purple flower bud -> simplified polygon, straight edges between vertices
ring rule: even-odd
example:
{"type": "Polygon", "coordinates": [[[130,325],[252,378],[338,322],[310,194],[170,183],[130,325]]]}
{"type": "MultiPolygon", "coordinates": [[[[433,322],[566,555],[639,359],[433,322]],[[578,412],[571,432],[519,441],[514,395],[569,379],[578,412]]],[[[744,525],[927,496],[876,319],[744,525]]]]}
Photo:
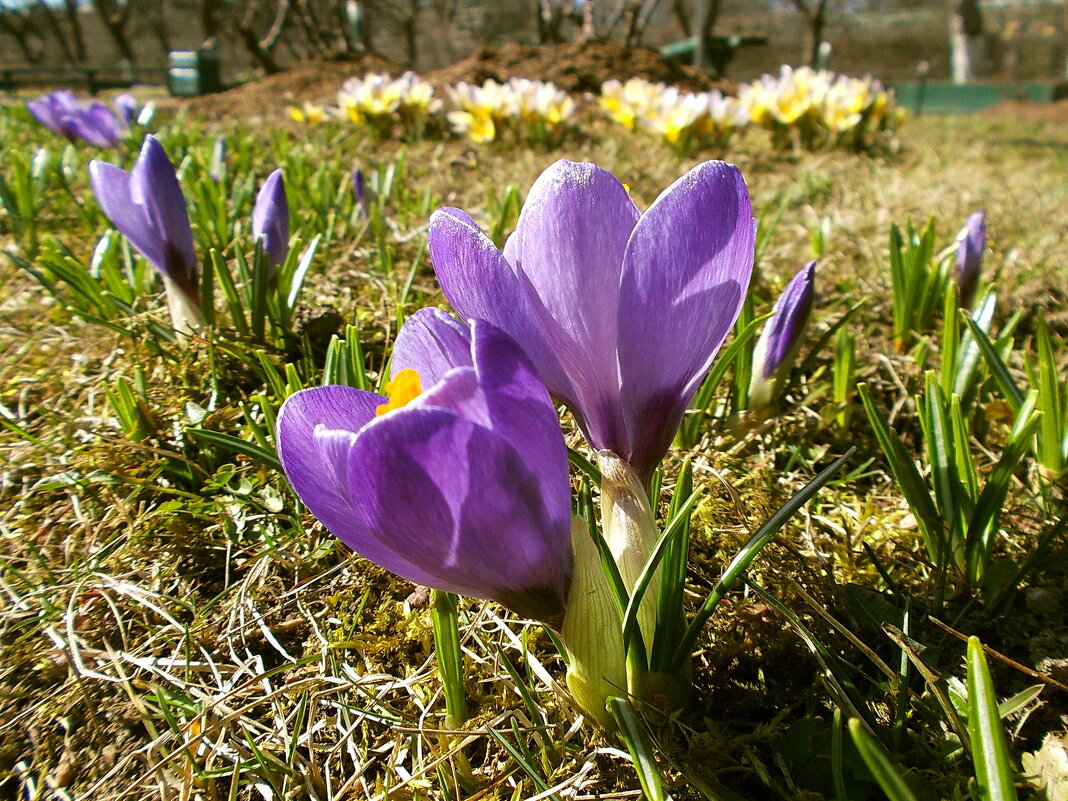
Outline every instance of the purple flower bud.
{"type": "Polygon", "coordinates": [[[970,215],[957,238],[958,245],[956,274],[960,304],[962,308],[969,308],[974,298],[979,281],[986,238],[985,229],[985,211],[979,210],[970,215]]]}
{"type": "MultiPolygon", "coordinates": [[[[182,192],[173,167],[163,147],[152,135],[145,138],[139,157],[129,173],[108,163],[96,160],[90,162],[89,171],[92,188],[104,213],[113,224],[165,279],[172,302],[172,317],[175,312],[175,296],[171,289],[177,290],[188,307],[183,311],[191,327],[199,324],[199,282],[193,238],[182,192]]],[[[180,320],[175,320],[176,328],[184,328],[180,320]]]]}
{"type": "Polygon", "coordinates": [[[437,310],[424,309],[412,316],[399,335],[393,357],[392,398],[340,385],[303,390],[288,398],[279,414],[277,429],[278,452],[288,480],[314,515],[336,536],[361,555],[411,581],[434,588],[499,602],[520,614],[560,629],[572,571],[570,539],[570,489],[566,451],[555,408],[528,359],[506,334],[479,320],[467,327],[437,310]]]}
{"type": "Polygon", "coordinates": [[[117,118],[127,127],[131,125],[135,120],[140,108],[140,104],[134,96],[128,93],[124,93],[114,97],[113,104],[117,118]]]}
{"type": "Polygon", "coordinates": [[[352,185],[355,202],[359,210],[359,216],[366,216],[367,212],[365,198],[365,191],[364,176],[361,169],[358,167],[352,171],[352,185]]]}
{"type": "Polygon", "coordinates": [[[773,380],[780,374],[788,370],[799,346],[813,306],[816,261],[812,260],[794,276],[774,306],[773,315],[762,332],[754,351],[753,373],[750,386],[749,401],[751,407],[764,406],[771,400],[773,380]]]}
{"type": "Polygon", "coordinates": [[[282,169],[277,169],[268,176],[257,197],[252,216],[252,233],[255,240],[262,240],[262,247],[272,265],[278,266],[284,263],[288,254],[289,226],[289,212],[282,169]]]}

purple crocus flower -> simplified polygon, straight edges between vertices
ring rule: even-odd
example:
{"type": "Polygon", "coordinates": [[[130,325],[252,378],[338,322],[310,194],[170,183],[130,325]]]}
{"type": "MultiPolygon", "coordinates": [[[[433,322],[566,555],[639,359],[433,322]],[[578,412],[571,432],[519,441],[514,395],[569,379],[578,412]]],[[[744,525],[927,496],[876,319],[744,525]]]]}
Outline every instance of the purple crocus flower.
{"type": "Polygon", "coordinates": [[[754,350],[753,371],[749,393],[749,406],[756,407],[767,405],[771,401],[775,379],[789,369],[799,346],[813,307],[815,270],[817,261],[813,260],[800,270],[793,278],[775,303],[772,316],[765,326],[754,350]]]}
{"type": "Polygon", "coordinates": [[[84,108],[80,107],[74,93],[69,90],[59,90],[26,103],[29,111],[39,122],[55,132],[68,138],[72,142],[79,138],[100,147],[115,147],[122,141],[123,129],[109,109],[99,103],[93,103],[84,108]]]}
{"type": "Polygon", "coordinates": [[[365,194],[365,187],[364,176],[361,169],[358,167],[352,171],[352,186],[355,202],[358,208],[358,215],[362,217],[366,216],[367,212],[365,194]]]}
{"type": "Polygon", "coordinates": [[[570,489],[565,446],[553,403],[526,356],[506,334],[483,321],[473,321],[470,328],[439,311],[424,309],[412,316],[398,336],[393,353],[392,398],[340,385],[301,390],[286,401],[278,417],[278,452],[287,477],[303,502],[331,532],[362,556],[411,581],[438,589],[499,602],[520,614],[560,629],[572,570],[570,539],[570,489]]]}
{"type": "Polygon", "coordinates": [[[102,210],[112,223],[163,277],[168,293],[172,318],[176,329],[187,333],[201,324],[198,274],[193,239],[184,199],[174,168],[161,144],[149,134],[130,173],[98,159],[90,162],[89,169],[91,184],[102,210]]]}
{"type": "Polygon", "coordinates": [[[722,162],[703,162],[676,181],[642,215],[619,180],[594,164],[559,161],[544,172],[531,188],[515,230],[501,253],[465,212],[443,207],[430,218],[429,251],[445,295],[462,317],[486,319],[512,336],[530,358],[551,393],[569,407],[592,448],[616,452],[646,483],[668,449],[689,402],[741,310],[753,267],[755,226],[748,192],[738,168],[722,162]]]}
{"type": "Polygon", "coordinates": [[[979,210],[970,215],[957,238],[958,245],[956,274],[960,304],[962,308],[970,308],[978,286],[986,238],[985,227],[985,211],[979,210]]]}
{"type": "Polygon", "coordinates": [[[288,254],[289,228],[289,212],[282,169],[277,169],[268,176],[257,197],[252,214],[252,231],[254,239],[261,241],[263,250],[271,264],[276,267],[284,263],[288,254]]]}
{"type": "Polygon", "coordinates": [[[66,89],[61,89],[26,103],[27,109],[35,119],[43,125],[56,133],[66,137],[73,142],[76,135],[70,130],[69,121],[79,109],[77,98],[73,91],[66,89]]]}

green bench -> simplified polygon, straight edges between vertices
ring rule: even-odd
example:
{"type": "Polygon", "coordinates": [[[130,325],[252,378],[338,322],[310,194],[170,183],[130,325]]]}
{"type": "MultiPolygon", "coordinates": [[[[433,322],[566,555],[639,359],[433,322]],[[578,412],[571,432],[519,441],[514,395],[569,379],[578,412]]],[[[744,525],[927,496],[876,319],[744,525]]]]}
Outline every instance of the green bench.
{"type": "MultiPolygon", "coordinates": [[[[764,35],[730,35],[728,36],[711,36],[706,39],[704,61],[711,73],[719,77],[723,77],[737,50],[746,46],[767,45],[768,37],[764,35]]],[[[694,36],[661,47],[659,51],[662,56],[670,60],[693,64],[697,45],[698,37],[694,36]]]]}

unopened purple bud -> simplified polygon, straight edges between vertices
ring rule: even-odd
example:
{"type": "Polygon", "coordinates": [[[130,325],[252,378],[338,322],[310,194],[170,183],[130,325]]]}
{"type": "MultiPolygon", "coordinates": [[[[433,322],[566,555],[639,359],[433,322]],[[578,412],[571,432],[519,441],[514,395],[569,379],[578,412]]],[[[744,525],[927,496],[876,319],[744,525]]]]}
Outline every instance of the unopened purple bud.
{"type": "Polygon", "coordinates": [[[355,201],[359,210],[359,216],[366,216],[365,190],[364,177],[361,169],[358,167],[352,171],[352,181],[353,193],[355,201]]]}
{"type": "Polygon", "coordinates": [[[956,274],[961,308],[970,308],[978,286],[986,237],[985,230],[985,211],[979,210],[970,215],[957,238],[958,245],[956,274]]]}
{"type": "Polygon", "coordinates": [[[814,294],[814,282],[816,261],[812,260],[790,282],[774,307],[774,314],[766,329],[769,336],[768,345],[762,370],[765,378],[769,377],[786,361],[788,356],[799,342],[806,326],[812,309],[814,294]]]}
{"type": "Polygon", "coordinates": [[[260,191],[255,204],[252,217],[252,232],[255,239],[262,240],[263,250],[272,264],[278,266],[284,263],[288,254],[289,224],[289,212],[282,169],[278,169],[270,174],[260,191]]]}
{"type": "Polygon", "coordinates": [[[184,199],[174,168],[161,144],[151,135],[146,137],[140,153],[130,173],[108,163],[95,160],[90,162],[89,170],[91,185],[102,210],[112,223],[165,279],[171,301],[172,317],[180,309],[180,316],[174,320],[176,329],[187,331],[200,325],[199,310],[200,306],[198,273],[193,238],[184,199]]]}
{"type": "Polygon", "coordinates": [[[762,332],[754,351],[753,370],[749,393],[749,405],[754,408],[767,405],[772,401],[775,380],[777,376],[788,369],[797,351],[812,309],[814,297],[814,282],[816,261],[813,259],[790,282],[774,306],[773,315],[762,332]]]}
{"type": "Polygon", "coordinates": [[[114,97],[113,106],[118,119],[126,126],[131,125],[135,120],[140,109],[140,105],[135,97],[127,92],[114,97]]]}

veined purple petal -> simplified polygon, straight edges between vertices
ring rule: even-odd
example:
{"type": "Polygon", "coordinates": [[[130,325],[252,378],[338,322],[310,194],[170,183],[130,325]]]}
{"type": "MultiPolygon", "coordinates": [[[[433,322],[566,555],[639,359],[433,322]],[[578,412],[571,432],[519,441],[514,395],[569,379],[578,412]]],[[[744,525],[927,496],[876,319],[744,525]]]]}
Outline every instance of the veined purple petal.
{"type": "Polygon", "coordinates": [[[262,239],[263,250],[272,264],[278,266],[284,263],[288,254],[289,226],[289,212],[282,169],[276,169],[267,178],[257,197],[252,214],[252,232],[255,239],[262,239]]]}
{"type": "Polygon", "coordinates": [[[102,210],[118,231],[123,234],[138,251],[160,272],[166,275],[164,255],[159,238],[145,216],[141,206],[133,202],[131,195],[130,174],[116,166],[94,159],[89,166],[89,174],[93,191],[102,210]]]}
{"type": "Polygon", "coordinates": [[[143,207],[145,216],[160,242],[164,263],[156,266],[192,297],[196,297],[197,269],[193,238],[183,195],[174,168],[162,146],[155,137],[148,135],[131,172],[130,190],[133,202],[143,207]]]}
{"type": "Polygon", "coordinates": [[[661,194],[636,225],[624,258],[619,309],[619,365],[622,403],[630,439],[628,451],[620,454],[647,480],[668,448],[689,402],[738,316],[751,278],[754,255],[755,225],[747,189],[738,168],[722,162],[704,162],[679,179],[661,194]]]}
{"type": "Polygon", "coordinates": [[[571,384],[570,396],[583,421],[585,431],[593,448],[621,449],[627,437],[619,410],[619,382],[616,362],[617,322],[621,274],[627,242],[640,216],[626,189],[613,175],[593,164],[560,160],[543,172],[530,190],[514,235],[507,246],[507,256],[518,274],[528,284],[527,299],[547,343],[571,384]]]}
{"type": "Polygon", "coordinates": [[[122,131],[112,112],[105,106],[99,103],[94,103],[76,112],[69,118],[68,123],[70,131],[80,138],[98,147],[111,148],[116,147],[122,140],[122,131]]]}
{"type": "Polygon", "coordinates": [[[517,343],[500,330],[482,321],[475,320],[472,325],[472,354],[480,385],[486,396],[488,414],[495,432],[510,442],[517,452],[527,455],[527,463],[537,478],[541,496],[557,528],[564,530],[570,527],[570,495],[569,482],[559,480],[568,475],[567,454],[556,409],[535,367],[517,343]]]}
{"type": "Polygon", "coordinates": [[[811,312],[814,296],[814,285],[816,261],[812,260],[794,276],[774,306],[774,314],[767,324],[767,344],[762,372],[763,378],[770,378],[785,360],[791,351],[799,342],[811,312]]]}
{"type": "Polygon", "coordinates": [[[513,338],[537,367],[539,374],[551,393],[569,405],[573,404],[573,391],[570,380],[551,351],[527,301],[527,293],[513,268],[493,243],[466,213],[460,210],[446,207],[435,212],[430,219],[428,237],[430,257],[445,296],[461,318],[486,320],[513,338]]]}
{"type": "Polygon", "coordinates": [[[391,378],[395,378],[402,369],[413,369],[419,376],[424,391],[441,381],[449,370],[461,366],[472,366],[471,335],[469,327],[440,309],[424,308],[415,312],[405,323],[398,334],[392,351],[391,378]]]}
{"type": "Polygon", "coordinates": [[[352,502],[349,488],[352,445],[361,429],[375,418],[376,407],[388,400],[382,396],[345,386],[328,386],[301,390],[286,400],[279,414],[277,426],[278,453],[288,480],[310,511],[332,533],[361,555],[420,583],[432,576],[420,574],[415,565],[376,541],[363,524],[352,502]],[[394,565],[384,563],[384,559],[390,560],[394,565]]]}
{"type": "Polygon", "coordinates": [[[970,308],[979,282],[986,237],[985,228],[985,211],[979,210],[970,215],[958,236],[957,277],[960,303],[963,308],[970,308]]]}
{"type": "MultiPolygon", "coordinates": [[[[441,408],[418,408],[391,413],[366,429],[355,441],[350,458],[349,493],[362,525],[373,534],[375,550],[389,550],[374,561],[406,578],[439,589],[499,601],[520,614],[560,626],[570,573],[568,529],[560,529],[548,512],[529,467],[509,442],[491,431],[441,408]],[[419,557],[415,571],[408,571],[404,563],[419,557]]],[[[370,557],[365,541],[355,549],[370,557]]]]}

